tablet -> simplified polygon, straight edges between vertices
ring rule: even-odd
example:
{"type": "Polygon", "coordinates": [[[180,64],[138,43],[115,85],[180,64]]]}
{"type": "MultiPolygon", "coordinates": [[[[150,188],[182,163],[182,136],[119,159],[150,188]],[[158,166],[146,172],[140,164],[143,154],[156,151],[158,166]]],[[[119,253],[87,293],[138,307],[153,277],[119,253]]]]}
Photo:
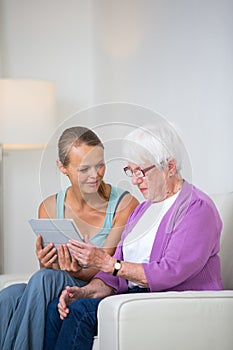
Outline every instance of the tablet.
{"type": "Polygon", "coordinates": [[[83,237],[79,231],[73,220],[74,219],[30,219],[29,223],[32,229],[36,235],[41,235],[43,239],[43,245],[44,247],[50,243],[54,243],[55,247],[57,248],[59,244],[67,244],[70,239],[74,239],[84,241],[83,237]]]}

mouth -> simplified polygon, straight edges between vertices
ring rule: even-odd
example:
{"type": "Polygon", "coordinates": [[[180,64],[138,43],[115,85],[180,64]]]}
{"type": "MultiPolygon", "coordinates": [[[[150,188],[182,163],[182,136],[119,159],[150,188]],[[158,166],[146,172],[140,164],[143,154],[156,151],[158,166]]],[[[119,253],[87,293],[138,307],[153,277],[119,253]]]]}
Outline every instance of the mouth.
{"type": "Polygon", "coordinates": [[[139,186],[139,190],[143,193],[147,191],[147,188],[140,188],[139,186]]]}
{"type": "Polygon", "coordinates": [[[100,181],[99,180],[95,180],[97,181],[87,182],[87,184],[88,186],[93,187],[98,187],[100,183],[100,181]]]}

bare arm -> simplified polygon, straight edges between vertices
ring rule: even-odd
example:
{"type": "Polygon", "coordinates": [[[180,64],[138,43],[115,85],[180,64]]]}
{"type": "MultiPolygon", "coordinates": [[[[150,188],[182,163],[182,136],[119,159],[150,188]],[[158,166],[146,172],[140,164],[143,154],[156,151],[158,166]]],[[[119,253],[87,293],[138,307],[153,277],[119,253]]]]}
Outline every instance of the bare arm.
{"type": "Polygon", "coordinates": [[[59,299],[58,308],[59,313],[62,320],[67,317],[69,313],[69,309],[68,306],[74,301],[80,298],[103,298],[105,297],[113,294],[113,289],[102,281],[103,280],[95,279],[85,286],[80,288],[76,286],[72,287],[68,286],[62,293],[59,299]]]}
{"type": "MultiPolygon", "coordinates": [[[[113,225],[104,244],[103,248],[106,253],[112,256],[115,252],[116,247],[119,242],[129,216],[136,207],[137,207],[138,203],[137,199],[130,194],[126,194],[122,199],[119,204],[116,211],[113,221],[113,225]]],[[[89,281],[99,271],[98,267],[85,265],[89,267],[86,269],[80,268],[74,276],[77,277],[85,281],[89,281]]],[[[78,260],[75,258],[76,262],[78,260]]],[[[75,255],[72,256],[75,257],[75,255]]]]}
{"type": "MultiPolygon", "coordinates": [[[[112,274],[114,270],[114,266],[116,262],[115,258],[111,256],[102,248],[97,247],[88,242],[87,243],[79,242],[72,239],[68,245],[70,250],[77,260],[81,262],[82,264],[97,268],[97,269],[107,273],[112,274]]],[[[148,283],[146,277],[143,267],[141,263],[133,263],[121,261],[121,268],[118,273],[118,276],[124,278],[140,285],[146,288],[148,287],[148,283]]]]}
{"type": "MultiPolygon", "coordinates": [[[[66,245],[60,245],[57,251],[52,242],[47,247],[43,248],[42,243],[42,238],[38,237],[36,245],[36,253],[40,263],[40,267],[60,269],[67,271],[71,275],[84,281],[90,281],[92,278],[99,270],[97,266],[93,266],[87,265],[89,268],[83,268],[78,264],[78,260],[73,256],[71,260],[70,257],[69,252],[66,245]],[[54,263],[58,259],[59,265],[54,263]]],[[[127,194],[121,200],[116,211],[113,221],[113,225],[104,245],[104,251],[110,255],[114,255],[116,247],[119,242],[127,220],[132,211],[137,207],[138,203],[136,198],[129,194],[127,194]]],[[[39,218],[56,218],[56,198],[54,194],[41,203],[38,214],[39,218]]]]}
{"type": "MultiPolygon", "coordinates": [[[[55,260],[56,261],[58,257],[56,248],[55,248],[53,243],[50,243],[47,247],[43,248],[42,236],[38,236],[36,243],[36,254],[39,261],[40,267],[41,268],[59,268],[58,264],[55,264],[55,260]]],[[[40,204],[38,212],[38,218],[53,218],[56,216],[55,209],[56,202],[55,195],[49,197],[40,204]]]]}

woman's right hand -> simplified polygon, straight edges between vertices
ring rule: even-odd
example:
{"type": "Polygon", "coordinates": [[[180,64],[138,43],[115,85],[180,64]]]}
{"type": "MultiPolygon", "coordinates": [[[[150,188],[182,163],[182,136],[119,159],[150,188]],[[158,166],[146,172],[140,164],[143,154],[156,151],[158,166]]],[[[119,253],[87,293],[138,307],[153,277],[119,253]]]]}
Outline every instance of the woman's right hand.
{"type": "Polygon", "coordinates": [[[40,263],[40,267],[43,268],[43,267],[47,268],[51,268],[54,266],[52,266],[55,262],[57,260],[58,256],[56,252],[56,248],[55,248],[53,243],[51,243],[44,248],[43,249],[42,240],[41,234],[40,236],[39,234],[36,243],[36,254],[38,259],[40,263]]]}

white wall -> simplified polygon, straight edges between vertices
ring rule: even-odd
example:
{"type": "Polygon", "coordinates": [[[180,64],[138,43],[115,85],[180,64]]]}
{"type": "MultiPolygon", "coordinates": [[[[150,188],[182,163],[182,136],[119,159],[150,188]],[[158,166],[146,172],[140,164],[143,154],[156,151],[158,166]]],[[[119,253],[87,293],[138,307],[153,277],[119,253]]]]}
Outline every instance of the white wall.
{"type": "MultiPolygon", "coordinates": [[[[102,123],[117,122],[119,127],[98,131],[104,139],[121,132],[120,126],[123,122],[122,105],[99,105],[110,102],[128,102],[132,111],[128,121],[133,122],[132,113],[135,115],[135,123],[141,123],[151,118],[151,110],[159,112],[176,125],[181,132],[191,159],[192,181],[208,193],[229,191],[233,189],[233,166],[231,161],[233,120],[232,116],[233,92],[233,63],[232,16],[233,4],[231,0],[90,0],[0,0],[0,64],[0,73],[3,77],[52,79],[57,85],[57,120],[58,124],[79,110],[85,110],[64,123],[58,131],[71,122],[97,126],[102,123]],[[94,105],[98,106],[89,110],[88,117],[85,109],[94,105]],[[141,106],[135,109],[134,104],[141,106]]],[[[5,156],[4,171],[4,192],[5,272],[31,271],[38,267],[34,254],[34,238],[26,222],[28,218],[36,216],[38,205],[42,198],[60,188],[62,180],[55,171],[55,160],[47,174],[43,167],[43,181],[39,184],[41,152],[37,151],[13,152],[5,156]]],[[[115,170],[113,174],[108,172],[107,177],[112,181],[118,182],[119,173],[115,170]]]]}

